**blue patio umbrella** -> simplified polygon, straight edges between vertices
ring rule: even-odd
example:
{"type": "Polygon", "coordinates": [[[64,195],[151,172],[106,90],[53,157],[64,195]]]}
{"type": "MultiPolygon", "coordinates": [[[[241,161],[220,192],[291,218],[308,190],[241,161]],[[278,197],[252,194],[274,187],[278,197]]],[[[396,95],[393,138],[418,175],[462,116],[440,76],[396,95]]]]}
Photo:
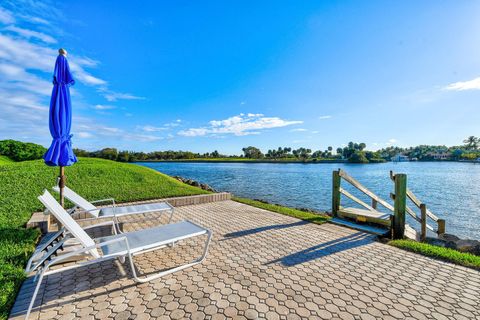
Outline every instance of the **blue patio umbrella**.
{"type": "Polygon", "coordinates": [[[72,135],[70,133],[71,127],[72,111],[69,87],[75,83],[70,70],[68,62],[66,58],[67,52],[63,49],[59,49],[59,54],[56,60],[53,78],[53,89],[50,103],[49,120],[49,127],[51,135],[53,139],[50,147],[45,154],[43,158],[48,166],[60,166],[59,182],[60,192],[60,201],[63,207],[64,202],[63,195],[65,184],[64,166],[70,166],[78,161],[72,149],[71,139],[72,135]]]}

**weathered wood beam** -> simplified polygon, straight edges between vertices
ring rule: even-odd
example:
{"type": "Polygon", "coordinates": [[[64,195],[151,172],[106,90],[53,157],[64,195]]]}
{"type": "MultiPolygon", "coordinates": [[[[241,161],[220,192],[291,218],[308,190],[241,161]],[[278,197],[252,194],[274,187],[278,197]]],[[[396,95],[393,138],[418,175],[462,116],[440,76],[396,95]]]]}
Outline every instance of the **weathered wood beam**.
{"type": "Polygon", "coordinates": [[[368,189],[355,179],[347,174],[347,173],[341,170],[339,170],[339,174],[344,180],[348,182],[353,186],[361,191],[368,196],[373,199],[386,208],[392,211],[394,211],[394,207],[392,206],[387,202],[376,195],[368,189]]]}
{"type": "Polygon", "coordinates": [[[351,194],[347,191],[342,188],[340,188],[340,192],[344,195],[352,200],[357,203],[369,210],[372,211],[377,211],[372,207],[368,205],[368,204],[351,194]]]}

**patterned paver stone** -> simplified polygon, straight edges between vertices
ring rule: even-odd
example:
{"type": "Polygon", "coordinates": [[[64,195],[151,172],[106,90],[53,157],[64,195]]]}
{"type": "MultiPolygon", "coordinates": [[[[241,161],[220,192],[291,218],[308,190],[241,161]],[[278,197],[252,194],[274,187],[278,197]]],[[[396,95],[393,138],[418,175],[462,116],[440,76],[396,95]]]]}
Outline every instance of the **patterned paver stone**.
{"type": "MultiPolygon", "coordinates": [[[[131,279],[128,262],[108,261],[47,277],[39,293],[32,319],[215,319],[435,319],[480,319],[480,272],[417,255],[377,242],[374,236],[330,224],[316,225],[231,201],[176,207],[174,221],[186,219],[213,229],[214,235],[207,258],[202,264],[148,283],[138,284],[131,279]]],[[[181,242],[169,247],[135,257],[140,272],[148,273],[178,265],[195,258],[201,253],[203,239],[181,242]]],[[[144,219],[122,218],[124,231],[129,231],[166,223],[167,217],[160,214],[150,214],[144,219]]],[[[33,289],[32,278],[25,281],[10,317],[22,319],[33,289]]],[[[105,235],[109,230],[100,228],[91,230],[93,236],[105,235]]]]}

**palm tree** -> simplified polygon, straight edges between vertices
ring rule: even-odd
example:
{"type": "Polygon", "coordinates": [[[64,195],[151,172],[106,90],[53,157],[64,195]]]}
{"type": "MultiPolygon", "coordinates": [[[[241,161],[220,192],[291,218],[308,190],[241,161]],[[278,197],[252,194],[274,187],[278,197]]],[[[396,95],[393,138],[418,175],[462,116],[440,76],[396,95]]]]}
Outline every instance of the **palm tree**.
{"type": "Polygon", "coordinates": [[[477,150],[479,146],[480,140],[480,139],[474,136],[469,136],[468,138],[463,141],[468,149],[470,149],[477,150]]]}

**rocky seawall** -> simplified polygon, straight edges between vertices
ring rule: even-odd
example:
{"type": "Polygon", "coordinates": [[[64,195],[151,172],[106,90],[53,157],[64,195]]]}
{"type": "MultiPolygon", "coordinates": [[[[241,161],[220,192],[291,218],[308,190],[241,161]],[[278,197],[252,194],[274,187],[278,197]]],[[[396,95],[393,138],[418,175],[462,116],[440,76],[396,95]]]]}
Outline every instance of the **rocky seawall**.
{"type": "Polygon", "coordinates": [[[219,192],[207,184],[201,183],[195,180],[191,179],[184,178],[179,176],[173,176],[173,178],[186,184],[203,189],[204,190],[212,192],[219,192]]]}
{"type": "Polygon", "coordinates": [[[471,239],[462,239],[455,235],[446,233],[446,234],[441,235],[437,238],[427,238],[427,242],[434,245],[440,246],[457,250],[457,251],[469,253],[480,256],[480,241],[471,239]]]}

